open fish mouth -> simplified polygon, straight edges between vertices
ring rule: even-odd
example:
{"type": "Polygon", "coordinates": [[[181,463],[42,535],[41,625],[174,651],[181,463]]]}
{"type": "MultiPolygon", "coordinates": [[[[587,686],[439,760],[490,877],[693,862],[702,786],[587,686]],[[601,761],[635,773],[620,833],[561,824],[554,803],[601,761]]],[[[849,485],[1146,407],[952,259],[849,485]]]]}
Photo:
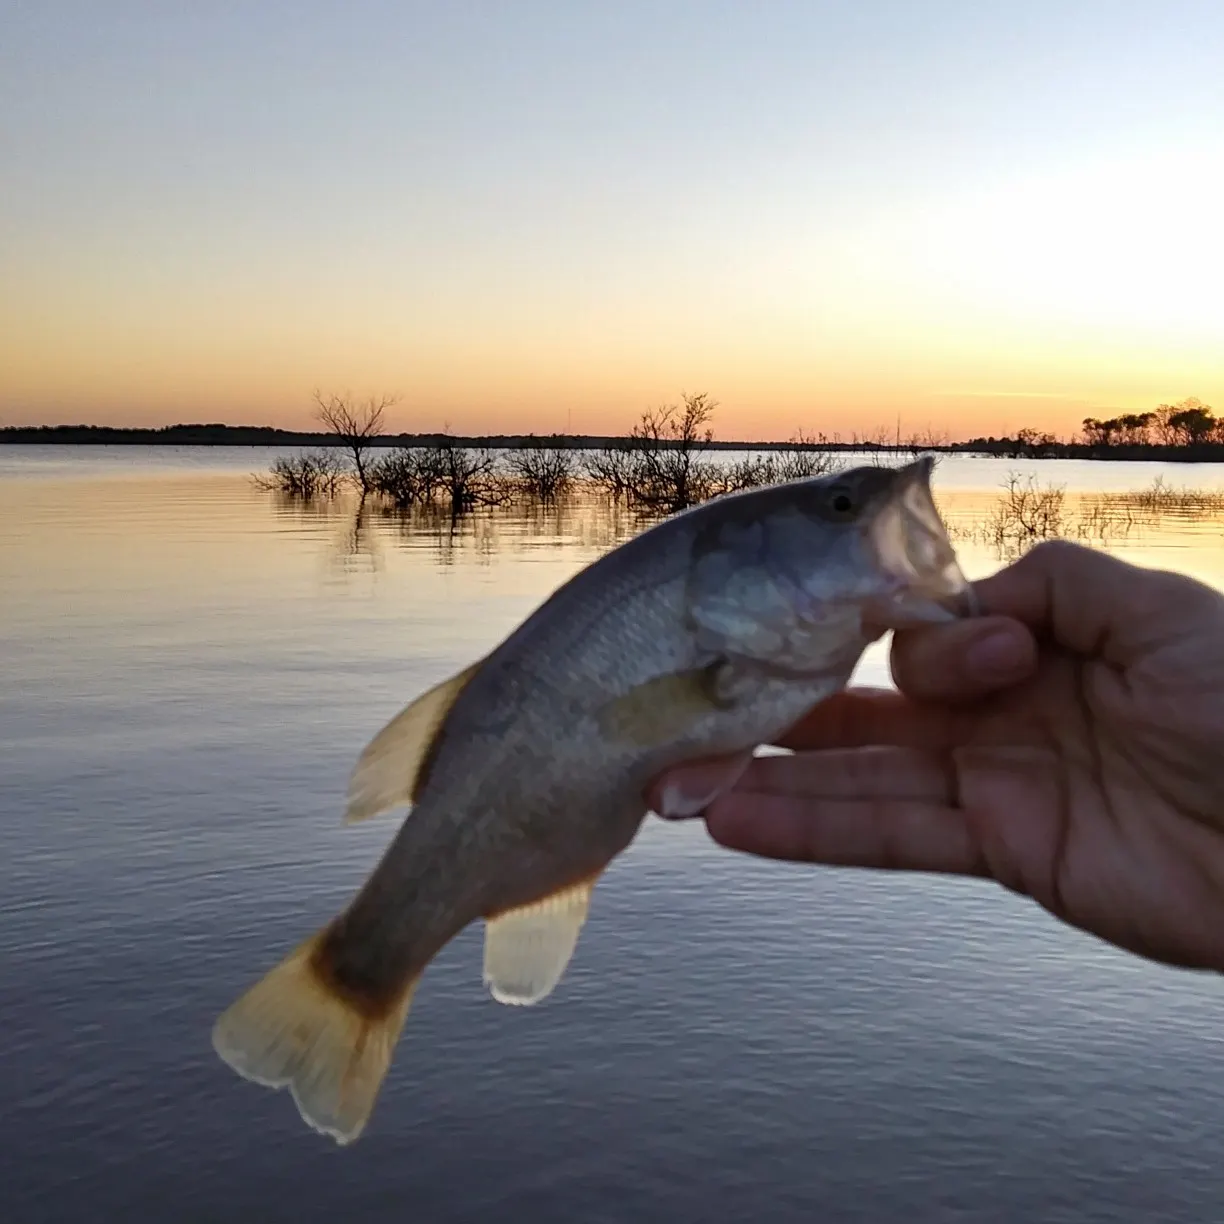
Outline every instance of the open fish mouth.
{"type": "Polygon", "coordinates": [[[972,585],[965,577],[933,499],[930,484],[935,459],[925,456],[897,470],[894,482],[880,500],[879,508],[871,515],[867,529],[868,545],[884,578],[884,589],[868,600],[863,610],[865,621],[890,630],[925,623],[942,623],[978,614],[978,605],[972,585]]]}

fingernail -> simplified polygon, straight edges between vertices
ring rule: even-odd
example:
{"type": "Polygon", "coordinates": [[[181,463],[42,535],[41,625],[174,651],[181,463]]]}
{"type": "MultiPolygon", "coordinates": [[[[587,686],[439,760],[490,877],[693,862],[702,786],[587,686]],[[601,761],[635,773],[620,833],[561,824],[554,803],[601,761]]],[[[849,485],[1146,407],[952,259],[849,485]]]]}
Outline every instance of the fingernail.
{"type": "Polygon", "coordinates": [[[753,759],[753,753],[749,751],[729,757],[708,760],[678,768],[653,787],[647,796],[652,810],[665,819],[680,820],[700,816],[721,795],[736,785],[744,775],[753,759]]]}
{"type": "Polygon", "coordinates": [[[990,680],[1006,680],[1024,673],[1027,661],[1027,651],[1024,643],[1015,634],[997,630],[974,642],[966,651],[966,661],[970,670],[977,675],[990,680]]]}
{"type": "Polygon", "coordinates": [[[712,791],[707,790],[698,793],[684,787],[682,783],[672,780],[664,784],[659,790],[657,814],[664,819],[678,820],[696,817],[717,797],[720,788],[712,791]]]}

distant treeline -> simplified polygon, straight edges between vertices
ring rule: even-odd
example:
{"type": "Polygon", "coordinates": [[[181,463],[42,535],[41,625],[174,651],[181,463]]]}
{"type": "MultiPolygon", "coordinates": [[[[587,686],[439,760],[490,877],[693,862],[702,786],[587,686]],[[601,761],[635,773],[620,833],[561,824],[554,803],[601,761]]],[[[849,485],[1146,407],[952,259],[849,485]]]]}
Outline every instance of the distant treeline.
{"type": "Polygon", "coordinates": [[[978,438],[929,449],[940,451],[985,455],[1010,458],[1063,459],[1090,459],[1120,461],[1146,461],[1163,460],[1185,462],[1224,462],[1224,442],[1174,443],[1099,443],[1069,442],[1047,438],[1034,442],[1023,436],[1026,431],[1021,431],[1021,437],[978,438]]]}
{"type": "MultiPolygon", "coordinates": [[[[182,424],[156,428],[130,428],[84,425],[0,427],[0,443],[43,443],[127,445],[283,446],[344,446],[348,444],[333,432],[292,431],[271,427],[216,424],[182,424]]],[[[445,433],[385,433],[369,439],[369,446],[390,448],[441,446],[506,449],[530,446],[564,449],[598,449],[631,443],[628,436],[538,434],[460,435],[445,433]]],[[[910,446],[891,446],[876,442],[850,442],[820,438],[812,443],[813,449],[834,450],[887,449],[910,450],[910,446]]],[[[744,442],[709,440],[706,449],[729,450],[792,449],[794,442],[744,442]]]]}
{"type": "MultiPolygon", "coordinates": [[[[847,440],[837,435],[799,435],[800,440],[766,442],[702,439],[701,449],[724,451],[791,451],[795,450],[964,453],[1012,458],[1068,458],[1114,460],[1169,460],[1185,462],[1224,462],[1224,420],[1195,398],[1140,414],[1128,414],[1109,419],[1085,418],[1079,440],[1066,440],[1032,429],[1021,429],[1013,436],[981,437],[955,442],[929,432],[907,438],[883,429],[847,440]]],[[[192,423],[153,428],[126,428],[86,425],[0,427],[0,443],[132,445],[345,447],[349,444],[334,428],[324,431],[295,431],[265,426],[236,426],[219,423],[192,423]]],[[[635,447],[634,436],[509,434],[466,436],[443,433],[370,434],[362,445],[379,448],[471,448],[511,450],[521,448],[612,450],[635,447]]],[[[662,436],[655,441],[663,450],[677,443],[662,436]]]]}
{"type": "MultiPolygon", "coordinates": [[[[39,443],[128,445],[273,446],[321,447],[348,445],[336,432],[294,431],[271,427],[192,423],[153,428],[131,428],[85,425],[25,426],[0,427],[0,443],[39,443]]],[[[369,439],[369,446],[384,448],[447,446],[499,449],[534,447],[589,450],[632,445],[630,436],[539,434],[466,435],[445,433],[381,433],[369,439]]],[[[802,444],[810,449],[847,451],[965,450],[968,444],[886,442],[879,433],[868,439],[847,440],[816,435],[802,444]]],[[[703,449],[731,451],[794,450],[795,440],[759,442],[704,440],[703,449]]]]}
{"type": "Polygon", "coordinates": [[[1195,462],[1224,461],[1224,418],[1217,418],[1210,407],[1197,398],[1189,398],[1174,404],[1162,404],[1152,411],[1106,418],[1086,417],[1081,423],[1081,441],[1066,442],[1032,429],[1020,429],[1014,438],[978,438],[951,448],[1008,457],[1128,459],[1142,460],[1163,459],[1195,462]]]}

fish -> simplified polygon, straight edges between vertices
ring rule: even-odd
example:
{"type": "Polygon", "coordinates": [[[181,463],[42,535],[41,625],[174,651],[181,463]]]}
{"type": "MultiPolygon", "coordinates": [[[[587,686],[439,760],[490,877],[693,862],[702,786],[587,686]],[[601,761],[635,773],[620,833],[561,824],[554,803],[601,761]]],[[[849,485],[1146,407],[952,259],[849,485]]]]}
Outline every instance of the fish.
{"type": "Polygon", "coordinates": [[[507,1005],[535,1005],[551,994],[571,961],[600,875],[633,841],[648,814],[645,789],[665,768],[710,757],[727,762],[711,801],[738,779],[756,749],[773,741],[817,704],[845,687],[866,647],[890,630],[973,615],[973,598],[931,493],[931,456],[898,467],[866,466],[722,496],[666,518],[578,571],[486,656],[418,697],[374,736],[357,761],[349,783],[345,821],[363,821],[402,806],[409,811],[379,862],[347,908],[240,996],[215,1022],[212,1046],[233,1070],[253,1082],[289,1090],[306,1124],[343,1145],[358,1139],[370,1119],[422,974],[443,947],[478,919],[485,923],[483,980],[495,1000],[507,1005]]]}

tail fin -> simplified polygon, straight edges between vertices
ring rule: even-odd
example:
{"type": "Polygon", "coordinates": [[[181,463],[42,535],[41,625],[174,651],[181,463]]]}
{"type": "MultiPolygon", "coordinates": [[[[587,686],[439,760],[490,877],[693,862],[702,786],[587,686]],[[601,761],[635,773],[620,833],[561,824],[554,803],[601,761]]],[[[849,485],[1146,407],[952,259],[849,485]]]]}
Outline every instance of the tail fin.
{"type": "Polygon", "coordinates": [[[368,1121],[409,1008],[416,981],[411,981],[396,1004],[375,1016],[366,1015],[338,993],[316,969],[313,958],[325,933],[321,932],[300,946],[237,1001],[216,1021],[211,1038],[218,1055],[244,1078],[275,1088],[288,1086],[305,1122],[343,1145],[357,1139],[368,1121]]]}

